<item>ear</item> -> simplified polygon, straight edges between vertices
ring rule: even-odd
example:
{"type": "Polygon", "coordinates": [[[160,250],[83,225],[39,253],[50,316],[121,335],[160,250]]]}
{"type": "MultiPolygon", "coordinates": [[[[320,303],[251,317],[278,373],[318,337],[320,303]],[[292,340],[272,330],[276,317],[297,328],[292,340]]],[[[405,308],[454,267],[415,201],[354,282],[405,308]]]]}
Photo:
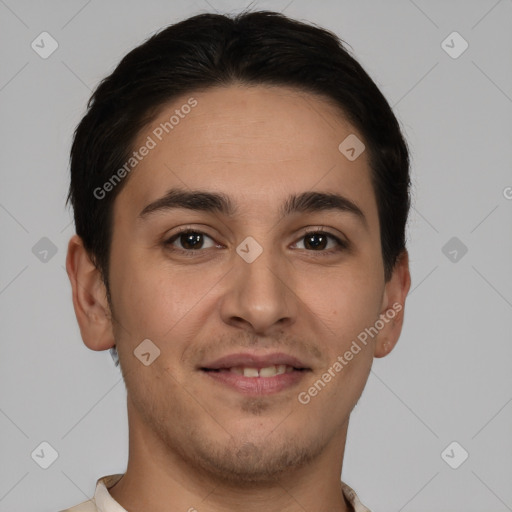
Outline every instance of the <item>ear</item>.
{"type": "Polygon", "coordinates": [[[69,240],[66,261],[66,269],[71,283],[74,308],[84,344],[92,350],[107,350],[115,345],[115,340],[113,334],[110,309],[107,298],[105,285],[102,280],[100,272],[92,262],[84,246],[81,238],[76,234],[69,240]]]}
{"type": "Polygon", "coordinates": [[[395,346],[399,338],[403,324],[405,305],[405,300],[410,288],[411,282],[408,253],[405,249],[400,255],[395,265],[391,278],[385,285],[380,318],[385,326],[380,330],[376,340],[374,352],[374,357],[380,358],[385,356],[391,352],[395,346]]]}

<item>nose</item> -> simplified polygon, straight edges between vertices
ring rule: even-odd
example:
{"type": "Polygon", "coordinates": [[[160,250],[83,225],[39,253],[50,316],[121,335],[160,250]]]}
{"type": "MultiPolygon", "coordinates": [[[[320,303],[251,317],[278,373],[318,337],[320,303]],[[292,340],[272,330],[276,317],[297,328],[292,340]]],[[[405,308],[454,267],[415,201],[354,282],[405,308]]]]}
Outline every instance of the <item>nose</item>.
{"type": "Polygon", "coordinates": [[[297,298],[293,291],[293,282],[291,274],[287,269],[286,262],[278,260],[279,255],[264,249],[260,256],[253,262],[249,263],[237,255],[235,259],[233,270],[228,274],[230,282],[226,289],[221,302],[221,312],[222,320],[229,325],[249,330],[254,334],[263,335],[270,335],[274,332],[292,324],[296,321],[297,307],[297,298]]]}

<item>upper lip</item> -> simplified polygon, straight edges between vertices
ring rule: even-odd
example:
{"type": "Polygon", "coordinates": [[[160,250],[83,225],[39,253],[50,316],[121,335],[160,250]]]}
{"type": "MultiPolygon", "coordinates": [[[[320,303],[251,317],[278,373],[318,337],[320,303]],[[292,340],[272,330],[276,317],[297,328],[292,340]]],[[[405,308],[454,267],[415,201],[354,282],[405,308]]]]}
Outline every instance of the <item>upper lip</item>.
{"type": "Polygon", "coordinates": [[[275,365],[287,365],[299,369],[309,369],[303,362],[296,357],[285,353],[278,352],[262,355],[247,353],[233,353],[205,363],[199,366],[202,369],[217,369],[238,367],[263,368],[275,365]]]}

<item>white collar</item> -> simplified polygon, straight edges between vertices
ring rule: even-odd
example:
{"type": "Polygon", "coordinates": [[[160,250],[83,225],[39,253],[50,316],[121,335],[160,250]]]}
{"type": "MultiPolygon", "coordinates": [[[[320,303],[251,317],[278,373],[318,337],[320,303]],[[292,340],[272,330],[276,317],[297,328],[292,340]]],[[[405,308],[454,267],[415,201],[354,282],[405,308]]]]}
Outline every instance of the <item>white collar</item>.
{"type": "MultiPolygon", "coordinates": [[[[94,496],[94,502],[99,512],[127,512],[111,495],[107,489],[113,487],[125,474],[115,474],[102,477],[97,480],[96,488],[94,496]]],[[[352,506],[355,512],[372,512],[362,504],[354,490],[344,482],[341,483],[343,494],[352,506]]]]}

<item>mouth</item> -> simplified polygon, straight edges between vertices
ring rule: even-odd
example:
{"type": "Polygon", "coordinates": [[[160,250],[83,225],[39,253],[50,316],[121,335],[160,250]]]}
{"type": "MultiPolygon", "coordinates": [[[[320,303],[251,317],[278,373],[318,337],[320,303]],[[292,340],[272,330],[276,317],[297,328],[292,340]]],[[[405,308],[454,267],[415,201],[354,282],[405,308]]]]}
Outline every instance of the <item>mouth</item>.
{"type": "Polygon", "coordinates": [[[220,384],[238,392],[248,395],[263,395],[277,393],[295,386],[303,379],[305,374],[313,370],[294,357],[279,353],[262,356],[251,354],[233,354],[204,365],[198,368],[205,376],[220,384]]]}
{"type": "Polygon", "coordinates": [[[237,375],[241,375],[248,378],[272,378],[287,373],[291,373],[295,371],[305,371],[305,368],[297,368],[286,365],[271,365],[263,368],[243,366],[239,366],[228,368],[211,369],[209,368],[202,368],[203,371],[220,372],[229,372],[237,375]]]}

